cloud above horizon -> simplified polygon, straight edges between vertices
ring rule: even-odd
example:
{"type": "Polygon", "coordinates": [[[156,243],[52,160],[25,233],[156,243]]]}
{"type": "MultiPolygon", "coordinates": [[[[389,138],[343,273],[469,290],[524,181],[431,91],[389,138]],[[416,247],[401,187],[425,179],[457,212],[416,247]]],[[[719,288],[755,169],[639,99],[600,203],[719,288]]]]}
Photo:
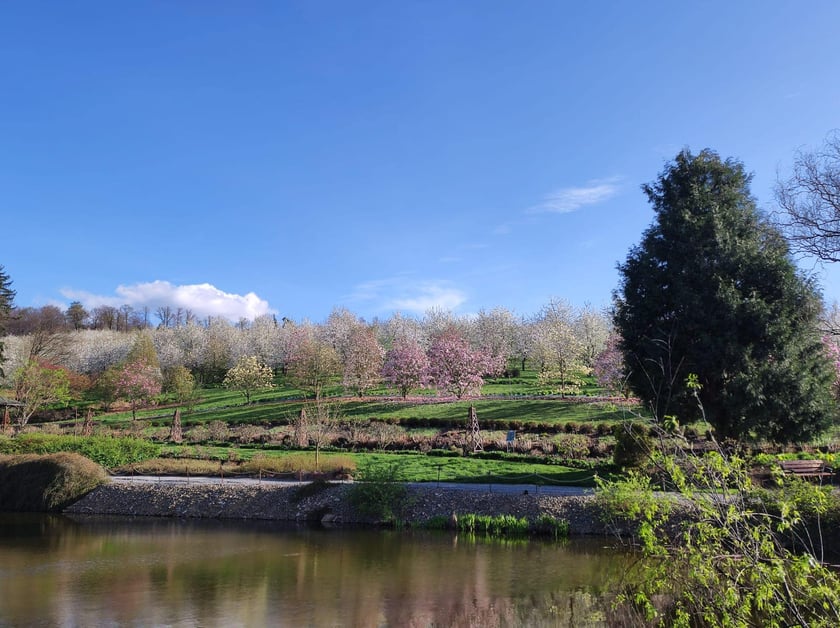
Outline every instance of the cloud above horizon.
{"type": "Polygon", "coordinates": [[[157,308],[166,306],[191,310],[197,317],[204,318],[209,316],[225,318],[234,321],[244,318],[252,320],[259,316],[274,312],[267,302],[252,292],[242,295],[225,292],[208,283],[183,285],[174,285],[167,281],[156,280],[151,282],[117,286],[114,296],[99,295],[72,289],[62,289],[61,293],[65,298],[81,302],[88,310],[103,305],[118,307],[127,304],[136,310],[148,307],[153,310],[157,308]]]}
{"type": "Polygon", "coordinates": [[[432,309],[455,310],[467,300],[465,293],[446,280],[414,280],[408,277],[399,277],[365,282],[356,286],[350,298],[354,301],[371,303],[377,311],[410,313],[422,315],[432,309]]]}
{"type": "Polygon", "coordinates": [[[561,188],[544,196],[543,200],[538,204],[528,209],[528,213],[569,213],[577,210],[585,206],[594,205],[605,201],[613,197],[618,193],[620,180],[617,176],[606,179],[599,179],[588,181],[585,186],[561,188]]]}

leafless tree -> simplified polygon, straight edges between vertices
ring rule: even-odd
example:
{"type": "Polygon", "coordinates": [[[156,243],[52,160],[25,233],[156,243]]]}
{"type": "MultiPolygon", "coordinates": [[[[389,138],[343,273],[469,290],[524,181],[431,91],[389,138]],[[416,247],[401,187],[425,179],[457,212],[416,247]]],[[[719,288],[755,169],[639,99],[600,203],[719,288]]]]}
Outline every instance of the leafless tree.
{"type": "Polygon", "coordinates": [[[796,153],[792,174],[787,180],[778,179],[775,191],[776,199],[782,211],[776,216],[776,221],[787,237],[794,251],[827,262],[840,262],[840,130],[836,130],[828,135],[822,147],[811,151],[801,150],[796,153]]]}
{"type": "Polygon", "coordinates": [[[114,306],[102,305],[94,308],[91,315],[93,327],[96,329],[106,329],[111,330],[116,329],[117,325],[116,324],[119,316],[119,312],[114,306]]]}

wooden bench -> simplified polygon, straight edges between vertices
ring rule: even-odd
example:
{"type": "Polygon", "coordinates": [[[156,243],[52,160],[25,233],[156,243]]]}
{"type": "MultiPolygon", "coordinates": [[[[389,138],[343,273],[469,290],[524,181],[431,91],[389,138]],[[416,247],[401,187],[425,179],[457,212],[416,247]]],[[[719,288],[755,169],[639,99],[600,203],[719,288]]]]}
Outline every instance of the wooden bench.
{"type": "Polygon", "coordinates": [[[827,477],[830,481],[834,476],[834,472],[832,468],[826,465],[825,461],[821,460],[785,460],[780,462],[780,466],[785,474],[805,478],[816,478],[821,480],[827,477]]]}

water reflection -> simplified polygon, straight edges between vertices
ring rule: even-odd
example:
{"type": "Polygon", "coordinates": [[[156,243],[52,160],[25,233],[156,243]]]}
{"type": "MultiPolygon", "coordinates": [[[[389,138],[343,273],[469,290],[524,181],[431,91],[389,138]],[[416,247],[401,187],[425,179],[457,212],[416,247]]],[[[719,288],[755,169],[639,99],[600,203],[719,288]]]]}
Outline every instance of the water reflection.
{"type": "Polygon", "coordinates": [[[540,542],[491,542],[441,533],[291,528],[271,523],[234,523],[144,519],[67,518],[52,516],[3,515],[0,519],[0,625],[334,626],[604,626],[604,603],[609,583],[623,574],[627,559],[601,547],[604,543],[574,541],[564,545],[540,542]]]}

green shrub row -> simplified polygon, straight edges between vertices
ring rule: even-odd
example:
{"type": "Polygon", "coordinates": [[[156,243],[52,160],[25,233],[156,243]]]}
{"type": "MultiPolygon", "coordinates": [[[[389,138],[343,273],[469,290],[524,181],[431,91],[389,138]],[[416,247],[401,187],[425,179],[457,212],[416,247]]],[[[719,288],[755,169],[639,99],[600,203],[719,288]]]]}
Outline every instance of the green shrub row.
{"type": "Polygon", "coordinates": [[[79,437],[67,435],[57,435],[32,432],[34,433],[21,434],[14,438],[0,438],[0,453],[11,454],[45,454],[61,452],[74,452],[82,455],[107,468],[113,468],[156,457],[161,453],[159,446],[147,440],[131,437],[121,437],[117,438],[100,436],[79,437]]]}

